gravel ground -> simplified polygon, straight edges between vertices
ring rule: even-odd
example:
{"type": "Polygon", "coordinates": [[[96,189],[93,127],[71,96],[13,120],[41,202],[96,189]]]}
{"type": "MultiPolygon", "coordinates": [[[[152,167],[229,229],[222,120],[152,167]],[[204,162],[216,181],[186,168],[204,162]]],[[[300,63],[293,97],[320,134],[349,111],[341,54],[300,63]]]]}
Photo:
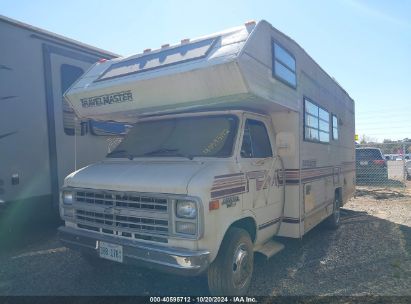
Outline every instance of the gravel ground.
{"type": "Polygon", "coordinates": [[[411,227],[411,185],[405,190],[401,189],[387,189],[364,187],[357,187],[356,195],[356,199],[351,200],[345,207],[354,210],[367,212],[368,214],[379,218],[388,220],[394,223],[411,227]]]}
{"type": "MultiPolygon", "coordinates": [[[[341,227],[336,231],[325,230],[321,225],[312,230],[301,240],[280,239],[286,246],[284,250],[269,260],[257,255],[250,295],[411,295],[411,197],[409,193],[365,188],[358,188],[357,197],[347,204],[342,211],[341,227]]],[[[179,277],[108,262],[97,268],[91,266],[77,253],[62,247],[53,230],[34,235],[31,242],[27,242],[19,248],[4,250],[0,255],[0,295],[170,295],[208,295],[206,277],[179,277]]]]}

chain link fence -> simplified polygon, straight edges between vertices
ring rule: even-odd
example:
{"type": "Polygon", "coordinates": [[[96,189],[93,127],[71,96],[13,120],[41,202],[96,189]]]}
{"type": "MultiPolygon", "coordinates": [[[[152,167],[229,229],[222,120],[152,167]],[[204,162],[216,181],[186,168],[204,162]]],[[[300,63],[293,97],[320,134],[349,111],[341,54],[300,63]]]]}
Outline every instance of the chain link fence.
{"type": "Polygon", "coordinates": [[[360,144],[356,145],[356,180],[357,186],[391,187],[403,188],[407,187],[407,184],[411,185],[409,181],[411,178],[411,142],[397,142],[393,143],[374,143],[360,144]]]}

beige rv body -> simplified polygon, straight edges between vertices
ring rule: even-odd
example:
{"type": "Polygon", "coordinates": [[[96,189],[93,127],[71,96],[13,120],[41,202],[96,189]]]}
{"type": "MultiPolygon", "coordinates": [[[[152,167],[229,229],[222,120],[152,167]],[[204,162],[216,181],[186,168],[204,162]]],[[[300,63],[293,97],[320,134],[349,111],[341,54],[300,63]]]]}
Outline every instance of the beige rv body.
{"type": "Polygon", "coordinates": [[[79,117],[137,123],[152,120],[198,116],[233,115],[239,122],[232,155],[226,158],[198,157],[191,159],[176,157],[121,159],[108,159],[73,173],[66,178],[63,191],[72,193],[74,200],[72,204],[61,203],[61,214],[67,225],[61,229],[63,241],[70,245],[85,246],[76,237],[98,250],[99,240],[141,249],[129,254],[135,259],[143,260],[162,269],[171,268],[196,273],[203,271],[215,260],[227,231],[232,227],[241,227],[250,234],[255,251],[267,252],[268,244],[276,251],[272,241],[276,236],[299,238],[332,214],[336,200],[342,207],[353,194],[355,186],[354,131],[354,101],[299,45],[266,22],[262,21],[257,24],[250,24],[188,42],[194,46],[182,52],[179,45],[125,58],[119,58],[97,64],[70,88],[65,96],[79,117]],[[147,232],[148,238],[140,238],[140,231],[116,227],[109,228],[78,215],[78,210],[120,216],[160,218],[167,221],[167,233],[159,236],[166,239],[158,243],[159,234],[147,232]],[[97,195],[108,195],[114,201],[115,195],[130,194],[153,198],[167,199],[167,212],[150,213],[122,208],[114,210],[75,199],[76,195],[84,196],[87,192],[96,200],[97,195]],[[272,152],[271,158],[242,159],[241,150],[246,120],[260,121],[267,130],[272,152]],[[194,200],[198,211],[195,221],[196,235],[186,236],[176,233],[175,202],[182,199],[194,200]],[[322,142],[305,136],[307,127],[305,106],[309,101],[319,112],[328,113],[328,140],[322,142]],[[273,73],[274,43],[287,51],[295,59],[295,85],[286,82],[273,73]],[[108,228],[112,234],[104,233],[108,228]],[[219,208],[214,208],[217,200],[219,208]]]}

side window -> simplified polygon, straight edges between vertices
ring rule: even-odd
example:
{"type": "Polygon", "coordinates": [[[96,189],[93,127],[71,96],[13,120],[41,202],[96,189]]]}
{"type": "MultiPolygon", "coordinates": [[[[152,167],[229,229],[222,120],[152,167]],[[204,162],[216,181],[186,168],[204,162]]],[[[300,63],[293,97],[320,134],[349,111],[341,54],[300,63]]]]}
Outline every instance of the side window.
{"type": "Polygon", "coordinates": [[[307,99],[304,99],[304,139],[310,141],[325,143],[329,143],[330,139],[329,112],[316,105],[312,102],[307,99]]]}
{"type": "Polygon", "coordinates": [[[296,75],[296,63],[295,59],[290,52],[289,52],[281,46],[275,42],[273,42],[273,76],[291,87],[295,88],[297,84],[296,75]]]}
{"type": "Polygon", "coordinates": [[[243,140],[241,150],[241,157],[246,158],[263,158],[272,156],[272,152],[269,138],[267,130],[263,122],[255,120],[247,119],[245,125],[243,140]]]}
{"type": "Polygon", "coordinates": [[[243,140],[240,155],[241,153],[241,157],[246,158],[252,158],[253,152],[252,148],[252,144],[250,130],[248,124],[248,120],[247,120],[244,131],[243,140]]]}
{"type": "MultiPolygon", "coordinates": [[[[86,132],[85,128],[87,127],[87,124],[82,123],[78,122],[76,125],[75,120],[75,113],[63,97],[63,123],[64,131],[66,135],[71,135],[71,136],[75,134],[75,130],[83,136],[86,132]]],[[[85,72],[81,68],[74,66],[66,64],[62,64],[60,69],[61,89],[61,95],[85,72]]]]}
{"type": "Polygon", "coordinates": [[[115,122],[107,121],[98,121],[90,120],[90,128],[91,134],[98,136],[108,136],[119,135],[123,135],[127,134],[129,130],[132,126],[127,124],[115,122]]]}
{"type": "Polygon", "coordinates": [[[338,130],[338,119],[336,115],[332,115],[332,136],[333,140],[338,140],[339,135],[338,130]]]}

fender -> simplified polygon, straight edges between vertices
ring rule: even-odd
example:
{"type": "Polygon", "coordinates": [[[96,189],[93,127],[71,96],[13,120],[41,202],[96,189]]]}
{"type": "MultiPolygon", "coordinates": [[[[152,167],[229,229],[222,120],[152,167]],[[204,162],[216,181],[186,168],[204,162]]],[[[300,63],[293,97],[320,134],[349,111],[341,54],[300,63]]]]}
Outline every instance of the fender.
{"type": "MultiPolygon", "coordinates": [[[[250,210],[244,210],[242,213],[241,218],[239,218],[235,220],[225,224],[220,231],[224,231],[224,233],[219,234],[215,245],[216,245],[215,250],[212,250],[210,256],[210,264],[215,259],[221,247],[221,245],[226,234],[229,228],[235,225],[235,223],[239,222],[244,219],[248,218],[252,219],[254,223],[255,233],[254,242],[257,238],[257,235],[258,231],[256,217],[254,213],[250,210]]],[[[251,234],[250,237],[252,237],[251,234]]],[[[242,226],[237,226],[240,227],[242,226]]]]}

